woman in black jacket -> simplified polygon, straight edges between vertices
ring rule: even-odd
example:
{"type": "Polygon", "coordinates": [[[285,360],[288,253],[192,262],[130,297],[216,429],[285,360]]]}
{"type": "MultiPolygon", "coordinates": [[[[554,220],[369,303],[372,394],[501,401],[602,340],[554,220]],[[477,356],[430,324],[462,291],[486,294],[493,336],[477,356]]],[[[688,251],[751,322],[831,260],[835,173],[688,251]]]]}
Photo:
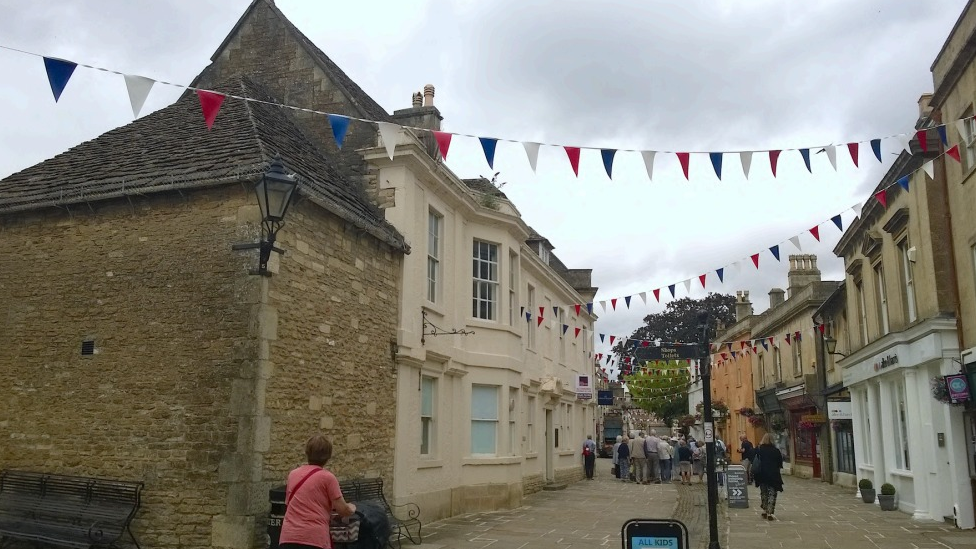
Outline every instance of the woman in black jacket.
{"type": "Polygon", "coordinates": [[[754,468],[753,473],[755,484],[760,490],[761,498],[762,518],[772,521],[776,519],[774,515],[778,491],[783,492],[783,482],[781,474],[783,459],[781,452],[773,443],[771,434],[765,433],[755,453],[756,459],[753,461],[758,461],[758,471],[754,468]]]}

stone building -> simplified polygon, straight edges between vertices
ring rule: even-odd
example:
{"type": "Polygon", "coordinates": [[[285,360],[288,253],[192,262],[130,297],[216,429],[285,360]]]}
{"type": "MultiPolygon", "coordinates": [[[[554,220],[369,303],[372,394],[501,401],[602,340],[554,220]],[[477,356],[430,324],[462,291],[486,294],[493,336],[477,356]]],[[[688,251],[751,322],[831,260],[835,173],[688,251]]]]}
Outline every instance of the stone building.
{"type": "MultiPolygon", "coordinates": [[[[330,466],[340,477],[364,474],[392,477],[397,374],[390,350],[395,340],[403,258],[408,249],[402,237],[350,183],[336,165],[282,108],[228,98],[210,132],[203,123],[198,99],[187,95],[172,105],[0,181],[0,240],[7,251],[0,259],[0,328],[9,340],[0,350],[0,440],[0,467],[145,482],[144,500],[132,528],[144,547],[264,547],[269,488],[281,484],[290,469],[304,461],[303,442],[318,430],[332,437],[336,449],[330,466]],[[300,183],[277,243],[288,252],[270,262],[271,277],[251,276],[257,253],[231,250],[232,244],[258,240],[260,215],[253,187],[277,154],[300,183]]],[[[281,100],[262,86],[242,76],[213,86],[222,92],[269,101],[281,100]]]]}

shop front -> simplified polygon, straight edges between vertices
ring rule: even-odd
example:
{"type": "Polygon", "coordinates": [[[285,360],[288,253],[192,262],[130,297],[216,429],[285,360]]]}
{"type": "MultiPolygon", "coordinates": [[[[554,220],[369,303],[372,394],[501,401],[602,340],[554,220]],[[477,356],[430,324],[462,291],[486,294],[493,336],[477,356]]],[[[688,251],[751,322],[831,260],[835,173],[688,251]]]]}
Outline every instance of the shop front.
{"type": "Polygon", "coordinates": [[[830,424],[830,435],[833,439],[831,447],[833,451],[830,457],[830,463],[832,471],[833,483],[850,486],[855,486],[857,481],[852,407],[849,392],[844,388],[836,393],[829,393],[827,404],[827,418],[830,424]]]}
{"type": "Polygon", "coordinates": [[[783,407],[787,412],[790,428],[788,433],[793,451],[792,462],[792,475],[803,478],[821,478],[819,432],[820,428],[826,421],[826,416],[818,412],[816,405],[808,393],[805,385],[801,384],[778,391],[777,397],[783,407]]]}
{"type": "MultiPolygon", "coordinates": [[[[774,386],[766,389],[756,391],[756,401],[762,411],[766,432],[770,434],[775,444],[783,456],[783,474],[792,474],[792,463],[790,433],[787,412],[782,406],[777,396],[778,389],[774,386]]],[[[751,441],[758,445],[759,441],[751,441]]]]}

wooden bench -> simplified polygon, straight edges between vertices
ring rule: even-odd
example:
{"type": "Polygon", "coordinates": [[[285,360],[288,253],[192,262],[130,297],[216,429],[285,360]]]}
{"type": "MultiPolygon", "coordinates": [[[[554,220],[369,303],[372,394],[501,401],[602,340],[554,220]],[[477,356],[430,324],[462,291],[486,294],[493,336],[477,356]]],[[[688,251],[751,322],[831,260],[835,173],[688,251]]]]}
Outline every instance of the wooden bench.
{"type": "Polygon", "coordinates": [[[369,502],[381,505],[387,512],[393,534],[389,546],[393,547],[394,540],[397,547],[401,547],[402,539],[407,538],[414,544],[418,544],[422,542],[421,532],[422,524],[419,518],[420,511],[419,506],[413,503],[409,503],[402,505],[391,505],[386,500],[383,491],[383,478],[362,478],[340,482],[340,488],[345,500],[356,504],[369,502]],[[394,515],[394,508],[399,512],[400,516],[394,515]],[[407,518],[402,518],[404,513],[407,518]]]}
{"type": "Polygon", "coordinates": [[[114,547],[126,531],[138,549],[139,545],[130,529],[130,524],[139,506],[143,484],[106,479],[78,477],[21,471],[0,471],[0,540],[7,541],[14,539],[80,549],[96,546],[114,547]]]}

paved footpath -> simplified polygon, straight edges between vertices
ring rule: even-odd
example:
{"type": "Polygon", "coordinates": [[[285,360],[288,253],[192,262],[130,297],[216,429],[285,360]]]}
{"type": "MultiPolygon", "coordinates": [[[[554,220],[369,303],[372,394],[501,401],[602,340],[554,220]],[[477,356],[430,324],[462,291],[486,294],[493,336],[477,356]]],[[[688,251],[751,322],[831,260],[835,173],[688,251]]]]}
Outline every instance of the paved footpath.
{"type": "Polygon", "coordinates": [[[759,494],[752,485],[749,490],[750,509],[728,509],[727,534],[729,542],[722,545],[723,549],[743,549],[760,547],[767,549],[786,547],[793,549],[930,549],[976,549],[976,531],[958,529],[943,522],[913,520],[909,514],[897,511],[883,512],[877,504],[865,504],[857,497],[855,488],[835,486],[816,480],[807,480],[784,476],[784,490],[778,497],[775,515],[778,520],[772,522],[760,519],[759,494]]]}

